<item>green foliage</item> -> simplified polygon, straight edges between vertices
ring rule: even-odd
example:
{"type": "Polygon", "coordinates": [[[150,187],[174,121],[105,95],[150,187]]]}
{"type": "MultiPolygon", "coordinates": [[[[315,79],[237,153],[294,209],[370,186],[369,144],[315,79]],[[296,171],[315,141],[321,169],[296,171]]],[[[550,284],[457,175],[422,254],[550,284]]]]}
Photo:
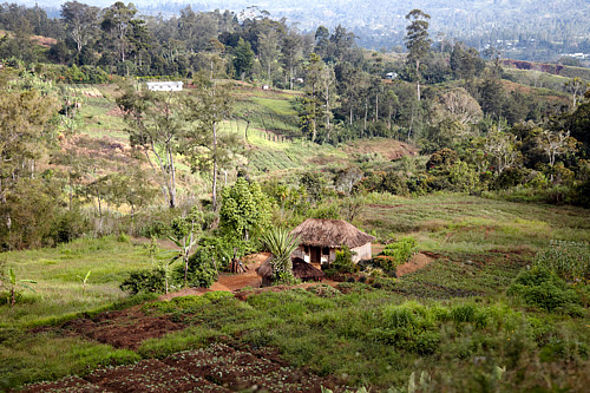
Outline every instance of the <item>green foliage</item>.
{"type": "Polygon", "coordinates": [[[480,182],[479,177],[475,170],[466,163],[462,161],[459,161],[449,169],[449,180],[453,187],[454,191],[459,191],[463,192],[472,193],[479,189],[480,182]]]}
{"type": "Polygon", "coordinates": [[[322,204],[316,207],[305,212],[305,216],[309,218],[322,219],[341,219],[341,210],[339,206],[335,204],[327,203],[329,204],[322,204]]]}
{"type": "Polygon", "coordinates": [[[250,238],[251,232],[258,233],[262,232],[270,223],[271,206],[267,196],[263,193],[259,184],[254,181],[249,183],[244,177],[239,177],[233,186],[225,187],[222,192],[222,205],[220,211],[220,224],[223,229],[247,240],[250,238]]]}
{"type": "Polygon", "coordinates": [[[242,79],[242,80],[249,76],[252,69],[254,58],[254,53],[249,42],[244,41],[244,39],[240,38],[233,52],[234,57],[233,60],[233,67],[234,67],[236,76],[242,79]]]}
{"type": "Polygon", "coordinates": [[[133,295],[143,292],[164,293],[166,288],[165,285],[165,273],[163,269],[154,269],[150,270],[143,270],[130,272],[120,285],[121,290],[133,295]]]}
{"type": "Polygon", "coordinates": [[[215,256],[209,248],[199,247],[195,253],[188,258],[187,269],[185,270],[185,266],[178,266],[174,271],[175,280],[179,285],[183,283],[191,287],[202,288],[208,288],[217,280],[218,274],[218,270],[215,264],[215,256]],[[185,271],[187,279],[185,280],[185,271]]]}
{"type": "Polygon", "coordinates": [[[310,198],[312,202],[317,202],[321,201],[324,195],[324,189],[326,185],[326,180],[322,174],[318,172],[314,171],[310,171],[303,174],[300,179],[300,185],[306,188],[307,194],[310,198]]]}
{"type": "Polygon", "coordinates": [[[534,263],[541,268],[552,271],[560,277],[568,281],[575,282],[590,282],[590,246],[588,243],[551,240],[550,244],[537,253],[534,263]]]}
{"type": "Polygon", "coordinates": [[[330,267],[341,273],[353,273],[357,268],[352,259],[353,253],[348,247],[344,246],[339,250],[336,251],[336,255],[334,261],[330,265],[330,267]]]}
{"type": "Polygon", "coordinates": [[[569,313],[577,316],[580,312],[580,298],[576,291],[572,288],[563,280],[557,276],[551,271],[541,267],[535,267],[529,270],[521,272],[507,291],[509,295],[517,296],[523,299],[526,304],[533,306],[552,312],[556,312],[569,313]]]}
{"type": "Polygon", "coordinates": [[[280,228],[271,228],[264,233],[261,240],[264,246],[273,256],[272,263],[274,271],[278,279],[282,275],[292,275],[292,264],[291,255],[298,246],[299,242],[298,238],[291,236],[288,230],[280,228]]]}
{"type": "Polygon", "coordinates": [[[448,168],[457,162],[459,158],[456,152],[448,148],[444,148],[444,149],[437,151],[430,156],[429,160],[426,165],[427,170],[448,168]]]}
{"type": "Polygon", "coordinates": [[[404,237],[392,243],[387,244],[381,253],[381,255],[392,257],[398,265],[408,262],[413,255],[417,252],[417,244],[416,240],[412,237],[404,237]]]}

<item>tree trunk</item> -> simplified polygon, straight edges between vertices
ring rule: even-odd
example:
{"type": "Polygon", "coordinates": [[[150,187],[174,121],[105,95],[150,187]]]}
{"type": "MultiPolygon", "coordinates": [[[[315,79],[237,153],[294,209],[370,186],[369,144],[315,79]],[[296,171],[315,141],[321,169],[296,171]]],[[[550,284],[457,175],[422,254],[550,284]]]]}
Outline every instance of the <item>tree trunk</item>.
{"type": "Polygon", "coordinates": [[[248,118],[246,121],[246,125],[244,133],[245,141],[246,143],[250,142],[248,140],[248,130],[250,125],[250,121],[248,118]]]}
{"type": "Polygon", "coordinates": [[[417,87],[417,98],[419,102],[421,100],[420,83],[420,73],[419,69],[420,67],[420,61],[418,60],[416,60],[416,69],[417,87]]]}
{"type": "Polygon", "coordinates": [[[366,132],[367,128],[368,112],[368,103],[365,99],[365,105],[364,122],[364,129],[366,132]]]}
{"type": "Polygon", "coordinates": [[[212,191],[212,203],[213,211],[216,212],[217,210],[217,194],[216,196],[218,164],[217,159],[217,125],[215,122],[213,125],[213,168],[212,191]]]}
{"type": "Polygon", "coordinates": [[[375,122],[377,122],[379,118],[379,96],[380,95],[376,94],[375,101],[375,122]]]}
{"type": "Polygon", "coordinates": [[[175,179],[176,181],[175,174],[175,167],[173,158],[173,154],[171,146],[167,147],[169,158],[170,169],[169,180],[169,190],[170,208],[176,208],[176,192],[175,179]]]}
{"type": "Polygon", "coordinates": [[[330,85],[326,84],[326,127],[329,134],[330,126],[330,112],[329,93],[329,86],[330,85]]]}

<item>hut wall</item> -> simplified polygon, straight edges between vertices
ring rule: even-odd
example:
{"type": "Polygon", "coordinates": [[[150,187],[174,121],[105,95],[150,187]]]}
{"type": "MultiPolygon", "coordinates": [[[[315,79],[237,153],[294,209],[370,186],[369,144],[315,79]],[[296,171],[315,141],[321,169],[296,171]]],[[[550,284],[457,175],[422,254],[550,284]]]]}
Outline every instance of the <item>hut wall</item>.
{"type": "Polygon", "coordinates": [[[352,249],[351,251],[353,251],[357,254],[353,256],[353,262],[357,263],[358,262],[362,260],[367,260],[372,258],[372,254],[371,243],[366,243],[365,245],[358,247],[352,249]]]}
{"type": "Polygon", "coordinates": [[[302,259],[306,262],[309,262],[309,257],[305,252],[304,246],[300,245],[297,249],[296,248],[292,254],[292,257],[297,257],[302,259]]]}
{"type": "Polygon", "coordinates": [[[327,262],[331,263],[335,260],[336,256],[336,253],[337,249],[331,248],[329,254],[329,261],[327,262]]]}

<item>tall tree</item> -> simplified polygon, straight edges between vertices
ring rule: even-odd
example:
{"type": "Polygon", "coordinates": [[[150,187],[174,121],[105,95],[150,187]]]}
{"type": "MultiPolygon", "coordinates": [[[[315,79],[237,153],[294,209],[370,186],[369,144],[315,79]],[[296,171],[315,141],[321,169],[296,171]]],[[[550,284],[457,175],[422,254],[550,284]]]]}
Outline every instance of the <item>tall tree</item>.
{"type": "Polygon", "coordinates": [[[0,83],[0,208],[6,212],[2,223],[9,232],[11,230],[12,218],[5,205],[10,194],[18,185],[20,179],[25,178],[31,180],[35,178],[37,170],[37,161],[45,151],[53,135],[47,128],[50,117],[54,114],[55,106],[54,101],[35,89],[28,90],[14,89],[3,79],[0,83]]]}
{"type": "Polygon", "coordinates": [[[259,59],[265,70],[268,83],[272,84],[272,68],[279,56],[279,33],[271,28],[266,31],[260,32],[258,38],[259,43],[258,45],[259,59]]]}
{"type": "Polygon", "coordinates": [[[300,34],[295,31],[291,30],[284,36],[281,48],[282,55],[281,59],[285,69],[286,69],[286,74],[288,79],[289,87],[292,91],[295,78],[295,70],[302,58],[303,40],[300,34]]]}
{"type": "Polygon", "coordinates": [[[134,18],[137,12],[135,7],[131,2],[127,5],[120,1],[115,3],[104,11],[104,15],[101,24],[101,28],[109,37],[110,42],[112,42],[117,53],[120,62],[124,62],[126,61],[130,43],[130,39],[129,34],[133,31],[133,26],[131,22],[134,18]]]}
{"type": "Polygon", "coordinates": [[[151,152],[153,159],[156,163],[161,176],[161,183],[168,195],[168,206],[174,209],[177,205],[176,180],[176,155],[180,149],[179,142],[183,134],[185,120],[180,110],[180,98],[173,93],[159,92],[152,92],[148,90],[137,91],[131,86],[125,86],[122,96],[117,99],[117,103],[124,112],[132,146],[142,148],[151,164],[153,165],[152,156],[147,152],[151,152]]]}
{"type": "Polygon", "coordinates": [[[421,75],[420,64],[430,49],[432,41],[429,37],[428,31],[430,15],[429,15],[418,9],[414,9],[406,15],[406,19],[411,22],[406,29],[407,31],[405,39],[406,46],[408,50],[408,61],[415,65],[416,88],[418,101],[421,99],[420,85],[421,75]]]}
{"type": "Polygon", "coordinates": [[[184,115],[188,121],[183,143],[183,152],[188,158],[193,171],[211,170],[212,186],[212,209],[217,212],[217,181],[220,167],[229,163],[238,146],[236,134],[221,133],[219,129],[221,122],[229,118],[232,104],[230,92],[226,86],[216,84],[206,78],[201,78],[195,81],[196,89],[187,97],[183,107],[184,115]]]}
{"type": "Polygon", "coordinates": [[[94,35],[98,22],[98,16],[99,8],[80,3],[76,1],[68,1],[61,6],[61,15],[65,22],[67,29],[67,31],[76,45],[77,54],[80,55],[82,49],[94,35]]]}
{"type": "Polygon", "coordinates": [[[246,76],[250,74],[254,61],[254,53],[249,42],[244,41],[244,39],[240,38],[237,45],[234,49],[233,54],[233,64],[236,74],[240,79],[244,80],[246,76]]]}
{"type": "Polygon", "coordinates": [[[577,107],[579,99],[584,96],[584,94],[590,85],[589,83],[585,83],[580,77],[576,77],[564,83],[566,88],[572,95],[572,111],[575,111],[577,107]]]}

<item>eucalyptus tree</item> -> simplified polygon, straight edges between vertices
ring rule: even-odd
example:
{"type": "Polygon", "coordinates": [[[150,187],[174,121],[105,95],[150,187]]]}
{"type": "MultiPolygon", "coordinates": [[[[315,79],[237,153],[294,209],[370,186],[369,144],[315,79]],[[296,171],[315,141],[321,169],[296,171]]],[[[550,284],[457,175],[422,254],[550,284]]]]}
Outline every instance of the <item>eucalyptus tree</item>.
{"type": "Polygon", "coordinates": [[[171,92],[153,92],[146,89],[138,91],[132,86],[128,85],[123,87],[123,94],[117,99],[117,103],[124,113],[124,117],[128,126],[126,130],[130,137],[131,145],[143,150],[151,166],[160,172],[160,183],[167,193],[169,208],[175,208],[177,204],[176,177],[176,157],[180,148],[180,142],[183,136],[185,119],[181,110],[183,97],[171,92]]]}
{"type": "Polygon", "coordinates": [[[80,55],[83,47],[88,44],[91,39],[95,37],[98,24],[98,14],[100,10],[99,8],[80,3],[77,1],[69,1],[61,5],[61,15],[66,25],[68,33],[76,45],[77,54],[80,55]]]}
{"type": "Polygon", "coordinates": [[[303,55],[302,56],[303,48],[303,38],[297,31],[291,30],[284,36],[281,48],[281,61],[286,71],[286,76],[288,80],[289,87],[292,91],[295,78],[295,72],[297,65],[301,62],[303,55]]]}
{"type": "Polygon", "coordinates": [[[193,171],[211,171],[212,185],[212,209],[217,212],[217,181],[220,168],[228,164],[239,148],[236,134],[220,132],[220,126],[222,122],[230,118],[232,99],[228,86],[214,83],[214,81],[201,77],[196,79],[194,83],[196,87],[186,98],[183,105],[183,116],[187,121],[183,138],[183,146],[182,151],[187,158],[193,171]]]}
{"type": "Polygon", "coordinates": [[[421,97],[420,87],[421,73],[420,66],[422,61],[429,51],[432,42],[429,36],[428,30],[430,15],[429,15],[418,9],[414,9],[406,15],[406,19],[411,22],[406,29],[407,33],[405,39],[406,46],[408,50],[408,55],[407,59],[409,63],[413,63],[415,67],[416,89],[418,101],[420,101],[421,97]]]}

